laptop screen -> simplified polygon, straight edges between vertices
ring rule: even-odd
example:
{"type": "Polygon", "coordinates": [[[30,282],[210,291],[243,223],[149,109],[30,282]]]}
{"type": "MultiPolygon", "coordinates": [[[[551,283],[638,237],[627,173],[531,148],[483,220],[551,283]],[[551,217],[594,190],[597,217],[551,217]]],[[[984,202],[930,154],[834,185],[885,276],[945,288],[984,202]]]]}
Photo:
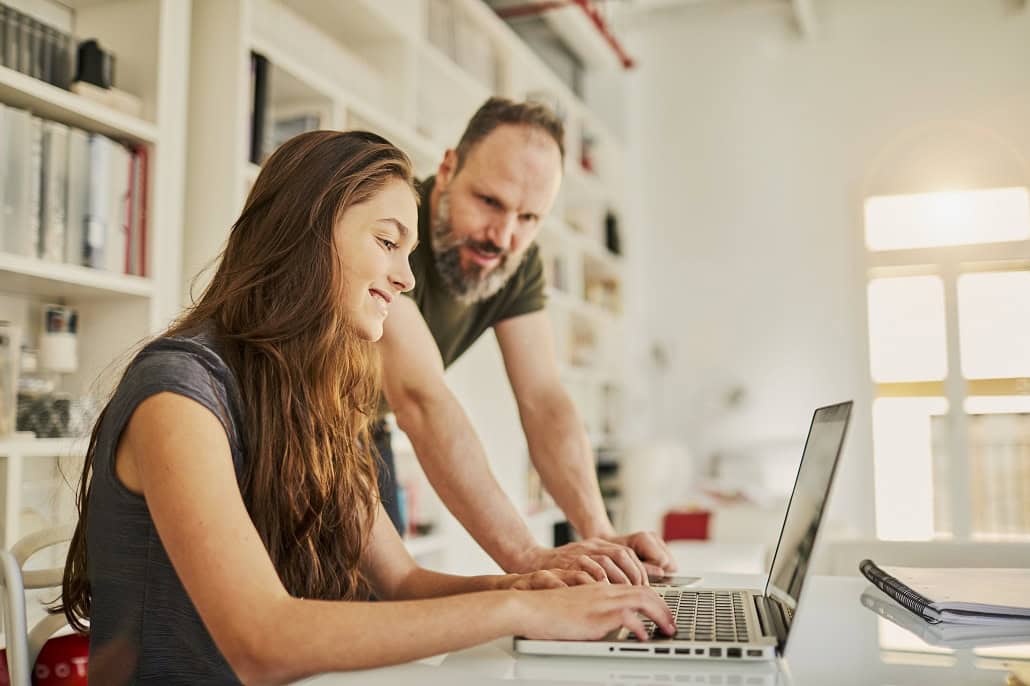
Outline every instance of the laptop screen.
{"type": "Polygon", "coordinates": [[[801,590],[843,442],[852,406],[851,401],[822,408],[815,411],[772,565],[765,593],[783,602],[792,609],[796,607],[801,590]]]}

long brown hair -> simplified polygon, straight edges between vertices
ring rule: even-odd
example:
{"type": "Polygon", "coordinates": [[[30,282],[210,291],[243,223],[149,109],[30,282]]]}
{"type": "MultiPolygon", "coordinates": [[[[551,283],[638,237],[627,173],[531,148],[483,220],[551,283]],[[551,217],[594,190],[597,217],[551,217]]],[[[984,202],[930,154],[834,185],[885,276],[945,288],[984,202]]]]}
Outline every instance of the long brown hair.
{"type": "MultiPolygon", "coordinates": [[[[342,284],[333,237],[334,224],[348,207],[367,201],[391,179],[402,179],[415,189],[409,157],[380,136],[365,132],[318,131],[301,134],[283,144],[265,163],[230,234],[214,276],[200,298],[163,335],[170,336],[210,327],[237,382],[243,417],[241,436],[245,458],[240,487],[247,509],[286,589],[296,597],[335,599],[360,597],[367,591],[358,567],[379,504],[376,455],[369,434],[379,395],[379,358],[373,345],[354,334],[341,305],[342,284]]],[[[87,574],[86,528],[92,467],[105,407],[93,429],[78,490],[79,518],[66,561],[60,609],[74,628],[85,632],[93,598],[87,574]]]]}

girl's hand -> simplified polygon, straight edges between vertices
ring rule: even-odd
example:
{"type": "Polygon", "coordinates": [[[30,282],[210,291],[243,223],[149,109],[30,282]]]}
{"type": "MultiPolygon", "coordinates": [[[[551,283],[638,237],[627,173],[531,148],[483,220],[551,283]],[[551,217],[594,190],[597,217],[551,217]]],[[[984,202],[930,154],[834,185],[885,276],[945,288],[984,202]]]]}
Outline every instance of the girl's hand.
{"type": "Polygon", "coordinates": [[[671,613],[660,596],[649,587],[633,586],[618,584],[597,583],[517,595],[517,633],[530,639],[596,640],[621,627],[626,627],[641,640],[647,640],[647,634],[640,614],[651,619],[668,635],[675,635],[675,624],[671,613]]]}
{"type": "Polygon", "coordinates": [[[531,590],[554,589],[594,583],[595,579],[587,573],[582,571],[559,569],[552,569],[523,574],[510,574],[500,577],[498,589],[531,590]]]}

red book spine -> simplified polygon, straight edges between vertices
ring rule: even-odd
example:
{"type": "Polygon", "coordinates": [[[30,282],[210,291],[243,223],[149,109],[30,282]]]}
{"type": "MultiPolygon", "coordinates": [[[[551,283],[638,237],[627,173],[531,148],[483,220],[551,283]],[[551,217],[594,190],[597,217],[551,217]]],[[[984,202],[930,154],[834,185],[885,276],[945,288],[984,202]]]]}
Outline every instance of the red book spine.
{"type": "Polygon", "coordinates": [[[128,183],[128,190],[124,212],[124,223],[122,227],[125,237],[125,245],[124,274],[133,274],[131,257],[132,253],[133,233],[133,211],[135,200],[135,167],[137,163],[137,159],[134,148],[129,148],[129,162],[127,175],[128,183]]]}
{"type": "Polygon", "coordinates": [[[148,152],[146,146],[140,146],[138,150],[140,167],[140,187],[138,191],[140,195],[140,210],[138,218],[139,252],[139,266],[140,276],[147,276],[148,271],[147,264],[147,228],[148,206],[148,171],[149,163],[148,152]]]}

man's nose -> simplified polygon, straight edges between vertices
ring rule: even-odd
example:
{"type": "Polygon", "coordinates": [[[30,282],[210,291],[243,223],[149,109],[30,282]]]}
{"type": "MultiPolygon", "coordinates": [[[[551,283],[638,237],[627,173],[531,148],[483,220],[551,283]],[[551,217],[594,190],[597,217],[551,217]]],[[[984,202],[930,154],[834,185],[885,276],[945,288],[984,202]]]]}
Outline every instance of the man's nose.
{"type": "Polygon", "coordinates": [[[497,247],[506,252],[510,250],[516,227],[517,219],[514,213],[508,213],[497,219],[493,222],[490,228],[489,237],[497,247]]]}

